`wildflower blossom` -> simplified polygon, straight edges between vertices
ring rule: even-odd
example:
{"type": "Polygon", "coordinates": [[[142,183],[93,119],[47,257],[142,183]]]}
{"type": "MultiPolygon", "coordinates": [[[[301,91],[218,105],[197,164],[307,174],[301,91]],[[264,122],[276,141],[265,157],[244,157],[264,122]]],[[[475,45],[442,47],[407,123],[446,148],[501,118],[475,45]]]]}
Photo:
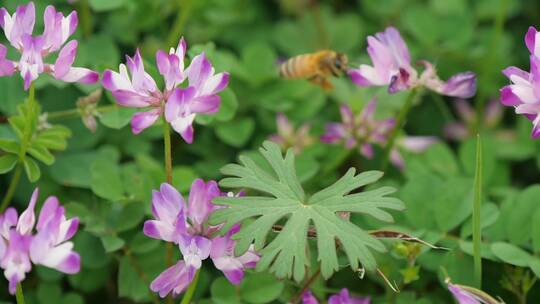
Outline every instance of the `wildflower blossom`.
{"type": "Polygon", "coordinates": [[[162,184],[159,191],[154,191],[152,198],[152,213],[156,219],[145,221],[144,230],[145,235],[177,244],[184,258],[160,274],[150,285],[151,290],[158,292],[160,296],[164,297],[171,292],[175,296],[183,292],[191,282],[202,265],[202,261],[210,257],[216,267],[222,271],[230,282],[234,284],[239,284],[243,277],[245,269],[254,267],[259,258],[252,247],[244,254],[238,257],[234,256],[234,250],[236,242],[230,238],[239,231],[239,226],[234,226],[225,236],[217,236],[216,233],[221,226],[210,226],[207,222],[208,217],[218,206],[211,204],[212,199],[222,195],[215,181],[211,181],[207,183],[200,179],[193,181],[189,196],[189,203],[187,207],[183,198],[178,191],[168,184],[162,184]]]}
{"type": "MultiPolygon", "coordinates": [[[[328,300],[328,304],[371,304],[370,298],[359,298],[351,297],[349,293],[348,289],[344,288],[338,294],[330,296],[328,300]]],[[[304,304],[318,304],[318,301],[313,295],[310,291],[304,293],[302,300],[304,304]]]]}
{"type": "Polygon", "coordinates": [[[511,106],[515,108],[515,113],[524,115],[533,122],[533,127],[531,136],[537,139],[540,135],[540,45],[540,36],[538,31],[534,27],[530,27],[525,37],[525,43],[530,52],[530,73],[513,66],[507,68],[503,70],[503,74],[511,81],[511,84],[503,87],[500,91],[502,105],[511,106]]]}
{"type": "Polygon", "coordinates": [[[33,2],[17,7],[16,12],[11,16],[5,8],[0,8],[0,24],[8,41],[22,55],[18,61],[12,61],[6,58],[7,48],[0,43],[0,76],[9,76],[18,71],[24,81],[25,91],[29,88],[32,82],[38,78],[39,74],[46,73],[50,74],[56,79],[67,82],[78,82],[87,84],[96,83],[99,78],[98,73],[85,68],[73,67],[78,45],[76,39],[65,43],[76,30],[78,23],[77,13],[74,11],[66,17],[52,6],[47,6],[44,13],[44,31],[42,35],[32,36],[35,22],[35,8],[33,2]],[[53,64],[45,63],[44,59],[49,55],[60,50],[56,60],[53,64]]]}
{"type": "Polygon", "coordinates": [[[503,302],[496,300],[489,295],[482,291],[471,287],[455,284],[450,283],[448,279],[447,281],[448,289],[452,294],[457,302],[460,304],[502,304],[503,302]]]}
{"type": "MultiPolygon", "coordinates": [[[[381,147],[385,147],[389,139],[388,137],[395,126],[395,119],[375,120],[376,101],[372,99],[364,108],[361,113],[355,116],[348,105],[342,105],[340,109],[342,119],[342,123],[333,123],[327,124],[325,133],[320,138],[322,142],[330,144],[337,144],[342,143],[348,149],[358,149],[360,154],[369,159],[374,158],[374,150],[373,145],[377,145],[381,147]]],[[[437,141],[435,137],[418,136],[408,137],[398,139],[397,146],[414,153],[420,153],[437,141]]],[[[397,148],[393,148],[390,154],[390,160],[399,170],[404,168],[402,156],[397,148]]]]}
{"type": "Polygon", "coordinates": [[[73,251],[73,243],[69,241],[77,231],[79,222],[78,218],[66,219],[64,208],[60,206],[57,197],[47,198],[40,212],[36,227],[37,232],[33,235],[33,229],[36,221],[34,210],[39,192],[37,188],[33,193],[28,207],[19,218],[16,210],[12,208],[7,209],[5,213],[0,216],[0,266],[9,282],[9,293],[14,294],[16,290],[16,285],[23,280],[32,267],[32,263],[45,266],[69,274],[77,273],[80,269],[80,255],[73,251]]]}
{"type": "Polygon", "coordinates": [[[281,149],[285,151],[290,148],[297,154],[307,147],[313,143],[313,138],[309,135],[310,129],[310,125],[304,124],[295,130],[293,125],[285,115],[281,113],[279,113],[276,118],[277,134],[271,135],[270,140],[280,145],[281,149]]]}
{"type": "MultiPolygon", "coordinates": [[[[452,122],[446,125],[444,129],[445,136],[454,140],[462,140],[468,138],[472,135],[471,132],[470,127],[477,124],[477,117],[475,111],[467,101],[463,100],[458,100],[453,104],[460,121],[452,122]]],[[[502,117],[502,108],[498,100],[492,100],[487,104],[481,123],[482,126],[488,129],[493,128],[499,123],[502,117]]]]}
{"type": "Polygon", "coordinates": [[[368,36],[367,41],[368,45],[367,50],[374,66],[362,64],[358,69],[350,69],[349,75],[354,83],[361,87],[372,86],[383,86],[388,85],[388,92],[393,93],[419,86],[423,86],[443,95],[465,98],[472,97],[476,92],[476,77],[474,73],[470,72],[459,73],[453,76],[446,82],[442,81],[438,76],[432,64],[426,61],[420,61],[425,68],[421,75],[412,67],[411,60],[408,48],[398,31],[392,27],[388,27],[384,32],[378,33],[373,36],[368,36]]]}
{"type": "Polygon", "coordinates": [[[161,91],[157,86],[153,78],[145,71],[142,58],[138,49],[133,57],[126,56],[127,66],[121,63],[118,73],[107,69],[104,74],[103,81],[104,87],[111,92],[119,104],[126,107],[147,109],[132,116],[131,125],[133,133],[138,134],[155,123],[160,116],[164,115],[167,122],[171,124],[174,130],[179,133],[186,142],[192,143],[194,133],[192,124],[197,114],[201,113],[208,114],[217,112],[220,104],[220,98],[217,94],[228,86],[229,73],[216,73],[214,69],[203,53],[194,57],[189,67],[184,70],[184,59],[186,52],[186,43],[182,37],[176,49],[171,48],[169,53],[159,50],[156,54],[156,59],[158,70],[165,80],[165,87],[161,91]],[[189,85],[185,88],[176,88],[187,79],[189,85]]]}

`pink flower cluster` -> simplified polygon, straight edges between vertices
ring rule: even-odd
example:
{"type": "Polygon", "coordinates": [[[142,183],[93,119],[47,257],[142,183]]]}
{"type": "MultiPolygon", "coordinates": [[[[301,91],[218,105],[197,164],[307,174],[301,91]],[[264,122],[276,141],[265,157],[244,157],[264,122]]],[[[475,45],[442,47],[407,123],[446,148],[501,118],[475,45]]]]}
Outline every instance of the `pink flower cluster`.
{"type": "MultiPolygon", "coordinates": [[[[356,117],[348,105],[342,105],[340,109],[342,119],[342,123],[331,123],[327,124],[325,133],[320,138],[322,142],[330,144],[342,144],[348,149],[358,149],[361,154],[368,159],[372,159],[375,153],[373,145],[377,145],[384,148],[388,142],[389,136],[391,132],[395,127],[395,120],[391,118],[383,120],[375,120],[376,100],[371,100],[356,117]]],[[[397,145],[411,152],[422,152],[437,141],[436,137],[418,136],[407,136],[399,140],[397,145]]],[[[390,160],[394,166],[400,169],[404,169],[404,162],[402,156],[397,148],[393,148],[390,154],[390,160]]]]}
{"type": "Polygon", "coordinates": [[[184,70],[184,59],[186,52],[186,43],[182,37],[176,49],[171,48],[169,53],[159,50],[156,55],[158,70],[165,80],[165,87],[161,91],[157,86],[153,78],[145,71],[142,58],[138,49],[133,57],[126,56],[127,66],[121,64],[118,72],[106,70],[103,76],[103,86],[113,94],[119,104],[127,107],[148,109],[146,111],[138,112],[132,117],[131,125],[133,133],[138,134],[155,123],[160,116],[164,114],[165,119],[182,137],[187,143],[192,143],[194,132],[192,124],[197,114],[202,113],[210,114],[218,111],[220,103],[220,97],[216,94],[225,89],[228,84],[229,74],[225,72],[216,74],[211,64],[203,53],[194,57],[189,66],[184,70]],[[176,88],[187,79],[189,85],[185,88],[176,88]]]}
{"type": "Polygon", "coordinates": [[[516,108],[514,113],[524,115],[533,122],[533,127],[531,136],[534,138],[540,137],[540,46],[540,33],[534,27],[530,27],[525,36],[525,43],[530,53],[530,71],[526,72],[517,67],[511,66],[503,70],[503,74],[511,81],[511,84],[504,87],[500,90],[501,100],[502,104],[516,108]]]}
{"type": "Polygon", "coordinates": [[[0,76],[11,76],[17,71],[24,80],[24,87],[27,91],[32,82],[36,80],[40,74],[45,73],[51,74],[54,78],[67,82],[78,82],[88,84],[96,83],[99,79],[99,74],[86,68],[73,67],[78,45],[76,39],[65,43],[76,30],[78,23],[77,13],[73,12],[66,17],[52,6],[47,6],[44,13],[44,33],[38,36],[32,36],[35,22],[35,8],[33,2],[17,7],[15,14],[10,15],[5,8],[0,8],[0,26],[3,30],[8,41],[21,55],[18,61],[7,60],[7,48],[0,43],[0,76]],[[45,63],[44,59],[49,55],[60,50],[56,60],[53,64],[45,63]]]}
{"type": "Polygon", "coordinates": [[[150,289],[165,298],[171,291],[174,297],[183,292],[192,281],[196,273],[202,267],[202,261],[210,257],[217,269],[221,270],[229,281],[234,284],[239,284],[244,276],[244,269],[255,267],[259,257],[251,247],[243,256],[236,257],[233,252],[237,242],[230,238],[239,231],[240,225],[235,225],[225,236],[216,236],[221,227],[208,225],[207,220],[210,215],[218,206],[211,203],[215,197],[223,195],[214,180],[207,183],[200,179],[196,179],[192,184],[187,207],[182,196],[177,190],[167,183],[162,184],[159,191],[154,191],[152,198],[152,212],[155,219],[146,221],[144,225],[144,234],[152,238],[159,239],[178,245],[184,259],[162,272],[151,284],[150,289]]]}
{"type": "Polygon", "coordinates": [[[66,219],[64,210],[56,197],[48,197],[40,211],[35,234],[33,231],[36,220],[34,210],[38,197],[39,192],[37,188],[33,193],[27,209],[18,217],[17,211],[13,208],[8,208],[0,217],[0,266],[9,282],[9,293],[15,294],[17,284],[23,280],[32,267],[32,263],[52,268],[65,273],[72,274],[80,271],[80,255],[72,250],[74,245],[69,241],[77,231],[79,222],[78,218],[66,219]]]}
{"type": "Polygon", "coordinates": [[[416,87],[421,86],[426,87],[442,95],[465,98],[469,98],[475,95],[476,91],[476,75],[472,72],[466,72],[457,74],[451,77],[448,81],[444,82],[439,78],[433,65],[425,60],[420,62],[425,68],[423,72],[419,76],[417,71],[411,66],[411,60],[408,48],[397,29],[393,27],[388,27],[384,32],[376,33],[375,36],[368,36],[367,41],[368,44],[367,51],[372,61],[373,66],[363,64],[357,69],[350,69],[349,75],[354,83],[361,87],[374,86],[383,86],[387,85],[389,93],[394,93],[416,87]]]}

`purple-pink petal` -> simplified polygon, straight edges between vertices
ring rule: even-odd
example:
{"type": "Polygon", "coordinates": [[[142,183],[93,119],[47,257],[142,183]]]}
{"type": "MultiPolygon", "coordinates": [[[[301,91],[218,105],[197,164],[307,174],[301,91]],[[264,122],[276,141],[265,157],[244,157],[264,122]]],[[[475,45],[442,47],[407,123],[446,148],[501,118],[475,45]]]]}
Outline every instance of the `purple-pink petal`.
{"type": "Polygon", "coordinates": [[[35,22],[35,8],[33,2],[29,2],[28,4],[18,6],[15,14],[11,15],[3,8],[0,14],[1,20],[0,24],[4,30],[5,35],[11,45],[21,51],[23,45],[22,40],[25,35],[30,35],[32,34],[35,22]]]}
{"type": "Polygon", "coordinates": [[[178,263],[168,268],[160,274],[157,278],[153,280],[150,286],[150,289],[155,292],[158,292],[161,298],[165,298],[168,294],[172,292],[173,296],[176,296],[183,292],[192,281],[195,275],[196,270],[192,267],[186,266],[184,261],[180,260],[178,263]]]}
{"type": "Polygon", "coordinates": [[[232,240],[231,236],[239,231],[241,225],[235,225],[224,237],[217,237],[212,240],[212,247],[210,255],[216,268],[222,271],[228,280],[233,284],[238,285],[242,280],[244,276],[244,270],[247,268],[254,268],[259,260],[259,257],[254,250],[253,245],[242,255],[237,258],[234,254],[234,250],[236,245],[236,241],[232,240]]]}
{"type": "Polygon", "coordinates": [[[216,95],[208,95],[204,96],[196,97],[192,100],[190,107],[191,112],[196,113],[200,113],[209,114],[216,113],[219,109],[220,104],[221,100],[220,96],[216,95]]]}
{"type": "Polygon", "coordinates": [[[482,300],[476,296],[468,292],[456,285],[452,284],[448,284],[448,288],[450,292],[451,292],[455,299],[459,304],[479,304],[484,303],[486,302],[482,300]]]}
{"type": "Polygon", "coordinates": [[[213,69],[204,52],[194,57],[190,65],[186,71],[187,76],[189,81],[189,85],[197,88],[202,87],[207,80],[211,74],[213,69]]]}
{"type": "Polygon", "coordinates": [[[359,298],[351,297],[349,293],[348,289],[345,288],[340,291],[340,293],[332,296],[328,298],[328,304],[370,304],[370,298],[359,298]]]}
{"type": "Polygon", "coordinates": [[[0,44],[0,77],[3,76],[10,76],[15,73],[15,66],[13,62],[7,59],[6,60],[7,49],[4,45],[0,44]]]}
{"type": "Polygon", "coordinates": [[[439,142],[439,138],[432,136],[407,136],[400,139],[399,145],[409,152],[418,153],[424,152],[426,150],[435,143],[439,142]]]}
{"type": "Polygon", "coordinates": [[[308,290],[309,291],[304,292],[304,293],[302,296],[302,303],[305,304],[319,304],[318,300],[315,297],[312,293],[312,292],[308,290]]]}
{"type": "Polygon", "coordinates": [[[155,109],[148,111],[135,113],[132,118],[131,123],[132,132],[135,134],[139,134],[140,133],[145,129],[153,125],[161,115],[161,109],[157,108],[159,109],[155,109]]]}
{"type": "Polygon", "coordinates": [[[3,213],[5,214],[0,214],[0,236],[4,238],[5,239],[9,239],[9,234],[11,229],[17,225],[18,219],[18,215],[16,209],[12,207],[10,207],[3,213]]]}
{"type": "Polygon", "coordinates": [[[10,294],[15,294],[15,288],[18,282],[24,280],[26,273],[30,271],[32,267],[28,254],[29,244],[30,246],[31,236],[21,234],[15,230],[11,230],[9,233],[9,244],[6,249],[4,254],[0,259],[0,266],[4,271],[5,278],[9,280],[9,290],[10,294]]]}
{"type": "Polygon", "coordinates": [[[179,247],[186,265],[194,268],[199,269],[202,265],[202,261],[208,258],[210,254],[212,244],[211,240],[205,237],[196,235],[197,236],[193,236],[188,234],[183,234],[179,236],[179,247]]]}
{"type": "Polygon", "coordinates": [[[160,191],[153,191],[152,196],[152,212],[155,218],[155,220],[146,221],[144,225],[144,232],[147,236],[171,242],[178,242],[179,235],[185,231],[186,225],[184,212],[185,204],[183,199],[176,189],[167,183],[163,183],[160,188],[160,191]]]}
{"type": "Polygon", "coordinates": [[[392,76],[389,83],[388,92],[392,94],[408,89],[411,85],[411,74],[408,70],[404,68],[400,68],[397,73],[392,76]]]}
{"type": "Polygon", "coordinates": [[[538,31],[534,28],[536,27],[530,26],[525,36],[525,43],[531,54],[535,55],[536,56],[540,56],[540,46],[537,46],[536,42],[537,42],[538,31]]]}
{"type": "Polygon", "coordinates": [[[17,224],[17,231],[23,235],[31,234],[35,221],[35,213],[34,211],[38,196],[39,196],[39,190],[37,187],[33,192],[28,206],[26,210],[22,213],[17,224]]]}
{"type": "Polygon", "coordinates": [[[205,223],[209,215],[218,207],[212,203],[213,199],[221,195],[221,192],[216,182],[211,180],[206,183],[201,179],[197,179],[192,183],[189,197],[189,201],[187,213],[191,222],[196,229],[202,229],[203,224],[205,223]]]}
{"type": "Polygon", "coordinates": [[[460,73],[453,76],[445,83],[442,89],[441,94],[449,96],[463,98],[470,98],[476,94],[476,87],[477,85],[476,74],[472,72],[463,72],[465,73],[460,73]]]}
{"type": "Polygon", "coordinates": [[[44,31],[43,36],[45,40],[44,51],[47,53],[53,52],[59,49],[76,30],[78,23],[78,18],[76,10],[72,12],[66,18],[61,12],[57,12],[55,8],[50,4],[45,10],[44,15],[44,31]]]}

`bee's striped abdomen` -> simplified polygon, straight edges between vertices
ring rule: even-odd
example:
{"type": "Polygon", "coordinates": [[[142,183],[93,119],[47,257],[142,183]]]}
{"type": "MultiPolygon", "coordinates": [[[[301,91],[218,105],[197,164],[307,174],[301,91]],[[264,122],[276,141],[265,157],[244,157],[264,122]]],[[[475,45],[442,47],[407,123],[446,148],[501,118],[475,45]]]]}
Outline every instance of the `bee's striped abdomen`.
{"type": "Polygon", "coordinates": [[[280,73],[281,77],[288,79],[301,78],[308,78],[312,76],[316,72],[316,68],[313,64],[311,59],[312,55],[310,54],[304,54],[291,58],[285,62],[280,66],[280,73]]]}

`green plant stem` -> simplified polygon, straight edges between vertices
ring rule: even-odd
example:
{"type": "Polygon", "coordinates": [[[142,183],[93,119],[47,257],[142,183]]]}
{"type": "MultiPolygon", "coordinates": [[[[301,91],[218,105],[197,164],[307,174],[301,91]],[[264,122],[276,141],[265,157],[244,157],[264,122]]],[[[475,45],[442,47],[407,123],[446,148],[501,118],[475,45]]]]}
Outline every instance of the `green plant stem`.
{"type": "Polygon", "coordinates": [[[89,5],[88,0],[80,0],[78,3],[77,9],[80,17],[80,22],[82,30],[83,36],[83,37],[87,38],[91,36],[92,32],[92,19],[91,21],[92,16],[89,5]]]}
{"type": "Polygon", "coordinates": [[[181,304],[187,304],[191,303],[191,300],[193,296],[197,286],[198,285],[199,277],[201,269],[198,269],[193,280],[189,286],[182,299],[181,304]]]}
{"type": "Polygon", "coordinates": [[[22,283],[19,282],[17,285],[16,292],[16,300],[17,304],[25,304],[25,301],[23,292],[22,287],[22,283]]]}
{"type": "Polygon", "coordinates": [[[300,290],[293,298],[290,302],[290,303],[294,304],[299,303],[303,295],[315,281],[320,275],[321,272],[320,267],[304,284],[300,290]]]}
{"type": "Polygon", "coordinates": [[[163,130],[164,148],[165,166],[166,178],[166,182],[170,184],[172,184],[172,160],[171,139],[170,128],[169,124],[165,119],[163,115],[163,130]]]}
{"type": "Polygon", "coordinates": [[[0,206],[0,214],[1,212],[2,214],[9,204],[11,200],[12,199],[21,177],[23,165],[19,163],[16,167],[15,171],[13,175],[7,191],[5,196],[4,197],[0,206]]]}
{"type": "Polygon", "coordinates": [[[178,0],[178,6],[179,12],[170,32],[169,37],[168,35],[166,49],[167,49],[171,46],[176,46],[183,32],[184,27],[190,14],[192,7],[192,0],[178,0]]]}
{"type": "Polygon", "coordinates": [[[392,149],[394,148],[395,142],[399,133],[403,128],[405,126],[406,118],[418,94],[418,88],[413,88],[410,92],[405,101],[396,119],[396,123],[389,136],[386,146],[382,163],[381,170],[385,171],[387,167],[389,162],[392,149]]]}
{"type": "Polygon", "coordinates": [[[476,164],[474,187],[473,221],[473,242],[474,264],[474,275],[476,287],[481,289],[482,272],[481,249],[481,244],[482,240],[481,235],[481,206],[482,184],[482,144],[480,135],[477,135],[476,164]]]}
{"type": "MultiPolygon", "coordinates": [[[[69,118],[72,118],[77,117],[81,115],[79,109],[69,109],[71,110],[67,110],[51,112],[47,113],[47,118],[50,120],[69,118]]],[[[109,105],[98,107],[95,109],[100,113],[104,113],[109,112],[117,108],[117,105],[112,104],[114,105],[109,105]]]]}

